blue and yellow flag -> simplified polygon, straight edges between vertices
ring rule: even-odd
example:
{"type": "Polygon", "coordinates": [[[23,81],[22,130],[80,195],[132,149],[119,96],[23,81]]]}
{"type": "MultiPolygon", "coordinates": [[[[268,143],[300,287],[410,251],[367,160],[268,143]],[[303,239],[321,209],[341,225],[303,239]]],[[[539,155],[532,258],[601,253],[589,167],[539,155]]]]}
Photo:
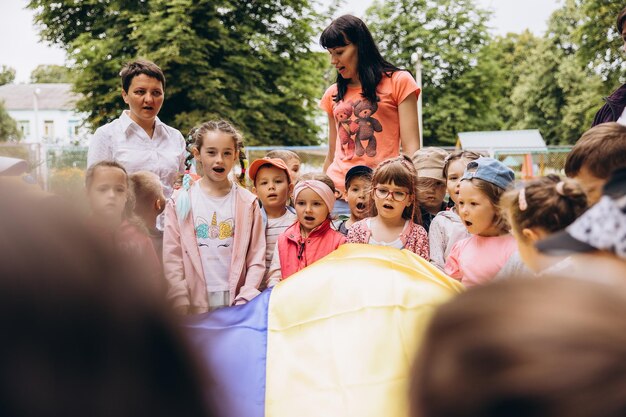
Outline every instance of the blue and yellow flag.
{"type": "Polygon", "coordinates": [[[462,285],[444,274],[425,260],[408,251],[370,245],[347,244],[242,306],[227,308],[189,319],[187,329],[212,373],[212,397],[223,417],[281,417],[408,416],[408,385],[412,362],[426,325],[435,307],[462,291],[462,285]]]}

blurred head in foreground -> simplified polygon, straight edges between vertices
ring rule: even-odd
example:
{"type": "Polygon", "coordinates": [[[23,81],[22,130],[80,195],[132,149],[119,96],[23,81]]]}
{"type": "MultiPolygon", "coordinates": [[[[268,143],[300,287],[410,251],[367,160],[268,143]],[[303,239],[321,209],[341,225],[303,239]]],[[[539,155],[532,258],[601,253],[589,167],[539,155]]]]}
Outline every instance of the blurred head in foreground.
{"type": "MultiPolygon", "coordinates": [[[[1,338],[0,351],[0,415],[13,416],[156,416],[208,416],[207,407],[201,396],[202,382],[196,372],[198,367],[173,323],[142,286],[145,280],[136,278],[140,272],[117,260],[114,250],[90,233],[78,216],[58,201],[36,202],[2,197],[0,201],[0,323],[1,338]]],[[[10,196],[12,191],[0,186],[0,196],[10,196]]]]}
{"type": "Polygon", "coordinates": [[[440,308],[433,318],[416,362],[411,390],[412,416],[429,417],[536,417],[622,417],[626,413],[626,290],[620,281],[610,284],[565,278],[546,278],[535,280],[509,280],[470,290],[440,308]]]}

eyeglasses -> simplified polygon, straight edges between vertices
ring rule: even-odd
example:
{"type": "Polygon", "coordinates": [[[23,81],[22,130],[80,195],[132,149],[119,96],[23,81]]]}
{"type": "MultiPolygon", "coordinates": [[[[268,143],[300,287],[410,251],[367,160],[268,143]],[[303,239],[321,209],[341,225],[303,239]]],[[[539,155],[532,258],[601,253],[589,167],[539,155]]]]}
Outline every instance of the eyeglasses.
{"type": "Polygon", "coordinates": [[[391,194],[394,201],[401,202],[405,200],[408,195],[408,193],[401,191],[392,191],[386,188],[382,187],[375,187],[374,189],[376,198],[385,199],[391,194]]]}

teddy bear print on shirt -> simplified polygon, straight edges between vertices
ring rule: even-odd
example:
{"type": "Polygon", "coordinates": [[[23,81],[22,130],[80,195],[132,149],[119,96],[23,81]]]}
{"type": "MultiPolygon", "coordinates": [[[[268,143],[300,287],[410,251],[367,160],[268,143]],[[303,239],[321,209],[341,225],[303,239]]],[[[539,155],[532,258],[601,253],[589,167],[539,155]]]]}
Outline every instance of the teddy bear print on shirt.
{"type": "Polygon", "coordinates": [[[376,150],[377,144],[374,132],[382,132],[382,126],[380,122],[372,116],[378,109],[378,105],[367,100],[359,100],[353,104],[354,112],[356,118],[355,122],[357,126],[356,131],[356,150],[355,152],[357,156],[361,156],[365,154],[370,157],[374,157],[376,154],[376,150]],[[363,142],[367,142],[366,148],[363,147],[363,142]]]}

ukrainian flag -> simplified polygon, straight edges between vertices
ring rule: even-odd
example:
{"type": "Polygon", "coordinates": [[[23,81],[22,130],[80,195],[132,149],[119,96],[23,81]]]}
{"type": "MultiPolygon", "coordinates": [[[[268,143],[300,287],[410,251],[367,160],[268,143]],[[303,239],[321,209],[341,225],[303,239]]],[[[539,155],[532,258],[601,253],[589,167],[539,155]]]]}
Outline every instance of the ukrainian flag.
{"type": "Polygon", "coordinates": [[[370,245],[346,244],[324,258],[263,293],[246,305],[228,308],[191,318],[187,325],[187,330],[211,372],[213,385],[210,394],[222,417],[332,417],[371,416],[408,417],[408,385],[412,363],[423,332],[436,306],[462,291],[462,285],[444,274],[428,262],[409,251],[370,245]]]}

